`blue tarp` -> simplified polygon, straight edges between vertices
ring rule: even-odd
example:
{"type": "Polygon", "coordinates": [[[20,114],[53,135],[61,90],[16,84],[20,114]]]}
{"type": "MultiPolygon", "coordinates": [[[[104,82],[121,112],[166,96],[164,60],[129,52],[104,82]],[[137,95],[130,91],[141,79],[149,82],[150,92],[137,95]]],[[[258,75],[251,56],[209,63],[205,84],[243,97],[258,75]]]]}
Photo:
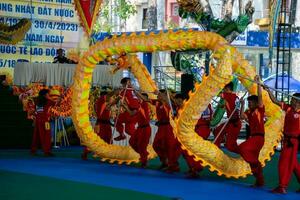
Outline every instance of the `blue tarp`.
{"type": "MultiPolygon", "coordinates": [[[[287,90],[288,86],[288,78],[290,82],[289,89],[290,92],[300,92],[300,81],[297,80],[285,74],[282,78],[282,76],[278,76],[278,87],[276,88],[280,89],[284,88],[284,90],[287,90]],[[282,79],[283,81],[283,88],[282,85],[282,79]]],[[[272,76],[264,81],[265,84],[270,87],[275,88],[276,84],[276,76],[272,76]]]]}
{"type": "MultiPolygon", "coordinates": [[[[269,46],[269,36],[268,32],[256,31],[248,31],[247,34],[247,46],[267,47],[269,46]]],[[[300,47],[300,34],[298,33],[292,33],[291,36],[291,48],[295,48],[299,49],[300,47]]],[[[277,34],[275,34],[274,41],[274,47],[278,46],[277,45],[277,34]]],[[[287,48],[287,42],[286,40],[285,45],[287,48]]]]}

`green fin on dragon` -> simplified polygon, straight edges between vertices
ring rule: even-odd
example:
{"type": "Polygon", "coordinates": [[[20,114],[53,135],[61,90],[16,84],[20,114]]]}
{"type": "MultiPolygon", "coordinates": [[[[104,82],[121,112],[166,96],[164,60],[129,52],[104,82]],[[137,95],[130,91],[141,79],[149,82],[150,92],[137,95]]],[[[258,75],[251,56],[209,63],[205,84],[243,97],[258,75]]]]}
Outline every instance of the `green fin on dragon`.
{"type": "MultiPolygon", "coordinates": [[[[212,32],[215,32],[222,36],[230,43],[236,39],[238,35],[244,32],[249,24],[252,23],[252,16],[254,12],[254,8],[252,5],[252,1],[249,1],[245,6],[245,13],[240,15],[235,19],[231,19],[231,15],[225,15],[224,19],[220,19],[214,18],[211,7],[210,6],[208,0],[195,0],[187,1],[177,0],[179,7],[179,14],[181,18],[186,19],[190,18],[194,20],[197,24],[201,25],[204,29],[208,29],[212,32]]],[[[179,71],[186,73],[193,74],[195,81],[200,82],[201,80],[198,75],[193,73],[193,68],[197,68],[199,66],[195,66],[195,62],[191,62],[190,60],[191,51],[189,52],[171,52],[171,57],[172,65],[179,71]]],[[[222,119],[225,112],[224,106],[221,106],[225,103],[223,99],[221,99],[215,110],[213,118],[211,122],[211,126],[214,127],[218,125],[222,119]]],[[[237,90],[238,80],[233,78],[234,90],[237,90]]],[[[202,53],[197,50],[194,50],[195,55],[202,53]]]]}

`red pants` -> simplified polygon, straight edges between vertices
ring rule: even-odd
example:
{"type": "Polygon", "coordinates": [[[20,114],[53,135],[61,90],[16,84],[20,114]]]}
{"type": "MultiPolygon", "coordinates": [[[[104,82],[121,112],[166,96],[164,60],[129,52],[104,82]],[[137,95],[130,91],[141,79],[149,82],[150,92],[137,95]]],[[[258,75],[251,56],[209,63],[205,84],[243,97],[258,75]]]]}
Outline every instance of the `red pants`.
{"type": "Polygon", "coordinates": [[[259,161],[259,154],[264,144],[264,137],[262,136],[250,136],[250,138],[246,140],[246,141],[239,145],[239,151],[244,160],[250,164],[251,170],[254,176],[256,177],[257,183],[263,183],[264,180],[263,176],[263,172],[261,164],[259,161]]]}
{"type": "Polygon", "coordinates": [[[112,130],[111,125],[106,123],[104,124],[105,123],[100,123],[99,126],[100,126],[99,133],[97,133],[100,137],[102,139],[107,143],[110,144],[112,144],[112,130]]]}
{"type": "Polygon", "coordinates": [[[219,137],[218,138],[215,143],[219,148],[221,143],[222,142],[224,141],[224,137],[226,134],[226,141],[225,146],[228,150],[232,152],[239,153],[239,149],[237,143],[237,139],[240,132],[241,126],[241,121],[239,120],[235,122],[228,122],[228,123],[221,133],[220,132],[222,128],[225,124],[224,123],[217,127],[214,132],[215,137],[220,133],[219,137]]]}
{"type": "Polygon", "coordinates": [[[47,154],[51,152],[51,133],[50,129],[48,130],[46,130],[45,123],[49,121],[45,121],[47,120],[37,118],[35,122],[34,132],[33,135],[31,148],[31,152],[34,153],[35,153],[37,149],[39,144],[41,145],[43,150],[45,154],[47,154]]]}
{"type": "Polygon", "coordinates": [[[125,123],[125,131],[128,135],[132,135],[134,134],[136,130],[135,126],[137,122],[136,117],[136,115],[132,116],[127,112],[124,112],[120,114],[117,120],[116,129],[119,133],[120,135],[124,135],[124,128],[123,123],[125,123]]]}
{"type": "Polygon", "coordinates": [[[167,148],[168,163],[168,167],[170,170],[177,169],[179,170],[179,165],[178,160],[181,154],[181,151],[180,144],[176,138],[175,137],[173,133],[172,127],[170,126],[171,131],[167,132],[167,142],[168,150],[167,148]]]}
{"type": "Polygon", "coordinates": [[[130,146],[138,153],[140,154],[140,159],[141,163],[145,165],[147,162],[147,155],[148,157],[147,146],[148,146],[151,135],[151,128],[149,124],[146,126],[142,126],[137,128],[136,132],[132,135],[129,141],[130,146]]]}
{"type": "Polygon", "coordinates": [[[165,125],[163,126],[159,126],[153,142],[153,147],[158,156],[160,160],[163,164],[167,165],[167,148],[164,130],[170,131],[168,129],[168,125],[165,125]],[[165,126],[165,128],[163,127],[165,126]]]}
{"type": "MultiPolygon", "coordinates": [[[[198,162],[194,161],[193,156],[189,156],[185,151],[183,154],[189,167],[191,171],[198,172],[202,170],[203,168],[200,162],[198,162]]],[[[206,140],[209,137],[210,133],[210,129],[209,125],[198,125],[200,126],[196,126],[195,130],[198,135],[202,137],[202,138],[206,140]]]]}
{"type": "Polygon", "coordinates": [[[284,139],[283,146],[283,148],[280,155],[278,170],[279,170],[279,186],[286,188],[287,187],[290,180],[293,172],[296,176],[299,183],[300,183],[300,165],[297,159],[298,144],[299,142],[297,138],[291,138],[290,141],[290,145],[288,139],[284,139]]]}
{"type": "Polygon", "coordinates": [[[169,170],[178,169],[179,167],[178,158],[180,157],[181,151],[180,145],[173,133],[173,132],[172,128],[170,124],[165,124],[167,125],[159,125],[158,130],[154,139],[153,146],[154,149],[158,155],[160,159],[160,160],[163,164],[168,165],[169,170]]]}

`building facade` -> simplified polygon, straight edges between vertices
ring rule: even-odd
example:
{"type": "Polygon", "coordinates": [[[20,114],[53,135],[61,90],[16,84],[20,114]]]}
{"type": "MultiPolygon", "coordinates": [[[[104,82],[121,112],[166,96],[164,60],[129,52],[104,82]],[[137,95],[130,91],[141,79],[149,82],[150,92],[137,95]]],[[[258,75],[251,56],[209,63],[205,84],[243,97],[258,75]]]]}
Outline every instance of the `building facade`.
{"type": "MultiPolygon", "coordinates": [[[[269,16],[269,9],[268,0],[254,0],[253,3],[255,10],[253,17],[253,22],[248,27],[246,31],[232,43],[249,60],[252,65],[257,67],[257,72],[260,72],[263,77],[266,77],[275,73],[276,59],[276,48],[274,48],[273,58],[273,67],[269,69],[269,51],[267,41],[268,43],[268,35],[265,28],[263,29],[254,23],[259,19],[268,18],[269,16]],[[255,38],[260,38],[260,40],[255,40],[255,38]]],[[[178,9],[179,7],[176,0],[157,0],[157,14],[158,28],[159,30],[163,29],[189,27],[197,27],[197,25],[186,20],[182,20],[179,16],[178,9]]],[[[292,37],[291,74],[294,78],[300,80],[300,37],[299,33],[300,21],[300,0],[295,5],[294,22],[292,31],[294,32],[292,37]]],[[[137,14],[131,17],[127,22],[126,31],[147,31],[147,16],[148,0],[130,0],[136,6],[137,14]]],[[[222,1],[220,0],[209,0],[215,18],[221,18],[222,1]]],[[[236,0],[233,6],[232,19],[236,18],[239,14],[240,9],[238,3],[240,2],[236,0]]],[[[168,58],[162,58],[164,64],[169,65],[168,58]]],[[[249,1],[247,0],[242,0],[243,6],[249,1]]],[[[293,0],[287,0],[288,4],[292,4],[293,0]]],[[[154,64],[158,60],[154,58],[154,64]]]]}

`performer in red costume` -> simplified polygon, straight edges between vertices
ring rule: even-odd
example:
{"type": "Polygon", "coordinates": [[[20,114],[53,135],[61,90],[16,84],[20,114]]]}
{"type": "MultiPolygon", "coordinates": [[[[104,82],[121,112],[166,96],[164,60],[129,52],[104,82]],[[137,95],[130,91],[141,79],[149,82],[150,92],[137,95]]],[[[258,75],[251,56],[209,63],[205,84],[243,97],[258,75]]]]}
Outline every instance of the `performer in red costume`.
{"type": "MultiPolygon", "coordinates": [[[[204,139],[206,140],[209,136],[211,131],[210,126],[210,121],[212,120],[213,114],[213,110],[211,104],[209,104],[205,111],[202,113],[201,117],[198,121],[195,128],[195,132],[204,139]]],[[[184,156],[189,167],[189,169],[187,177],[190,178],[196,178],[198,177],[198,173],[202,171],[204,169],[203,168],[200,162],[198,162],[194,161],[193,157],[188,155],[189,154],[185,153],[184,156]]]]}
{"type": "MultiPolygon", "coordinates": [[[[147,160],[148,155],[147,148],[151,136],[150,117],[150,110],[148,104],[149,101],[148,96],[146,93],[141,94],[137,92],[136,93],[139,98],[140,96],[141,102],[141,106],[137,112],[136,117],[138,126],[135,132],[131,137],[129,141],[130,146],[138,153],[140,154],[140,158],[141,166],[142,168],[146,168],[148,158],[147,160]]],[[[131,111],[126,103],[123,104],[125,105],[123,105],[128,112],[132,115],[136,113],[131,111]]]]}
{"type": "Polygon", "coordinates": [[[110,119],[110,112],[109,97],[108,92],[104,91],[100,93],[100,98],[96,101],[95,105],[95,109],[97,114],[97,120],[96,125],[99,125],[99,130],[98,134],[106,143],[111,144],[112,144],[112,131],[110,119]]]}
{"type": "Polygon", "coordinates": [[[173,133],[172,127],[169,120],[169,114],[171,110],[167,96],[167,90],[160,90],[158,94],[158,99],[150,101],[156,106],[157,119],[158,119],[157,126],[158,124],[158,130],[154,139],[153,146],[154,149],[158,155],[162,164],[159,169],[165,169],[169,173],[177,172],[180,170],[179,167],[178,159],[181,153],[181,150],[178,142],[173,133]]]}
{"type": "MultiPolygon", "coordinates": [[[[262,95],[262,89],[259,83],[257,86],[257,95],[258,96],[254,95],[247,97],[249,109],[244,113],[244,102],[245,101],[241,100],[242,105],[241,110],[241,118],[246,120],[249,124],[250,128],[250,137],[244,142],[239,145],[239,150],[240,154],[244,159],[244,160],[250,164],[251,170],[253,175],[255,176],[256,180],[255,184],[252,186],[259,187],[264,186],[264,180],[262,166],[259,160],[259,154],[264,144],[264,137],[265,133],[264,126],[264,119],[265,109],[263,104],[262,95]]],[[[255,80],[256,82],[260,82],[260,77],[256,75],[255,80]]]]}
{"type": "MultiPolygon", "coordinates": [[[[167,136],[168,146],[169,144],[168,159],[168,167],[166,170],[167,173],[172,173],[177,172],[180,170],[179,167],[178,160],[182,152],[179,141],[178,140],[175,136],[172,128],[172,134],[168,134],[167,136]]],[[[170,96],[171,104],[173,108],[173,118],[178,117],[179,113],[179,110],[182,108],[184,100],[184,96],[180,93],[171,93],[170,96]]]]}
{"type": "Polygon", "coordinates": [[[178,116],[179,113],[178,113],[181,108],[182,108],[184,100],[184,96],[182,94],[178,93],[174,95],[169,96],[171,97],[173,107],[175,111],[175,116],[178,116]]]}
{"type": "MultiPolygon", "coordinates": [[[[104,140],[106,143],[111,144],[112,144],[112,131],[110,119],[110,108],[109,103],[108,105],[109,99],[108,92],[104,91],[100,93],[100,97],[97,100],[95,104],[95,108],[97,115],[97,121],[95,127],[99,127],[94,129],[96,130],[95,131],[100,138],[104,140]]],[[[86,161],[88,153],[91,152],[86,148],[88,147],[84,147],[83,154],[82,152],[81,158],[86,161]]]]}
{"type": "Polygon", "coordinates": [[[223,92],[222,94],[221,92],[221,96],[225,101],[225,107],[227,115],[229,121],[226,126],[220,134],[220,132],[225,124],[222,124],[215,129],[214,134],[216,137],[218,136],[217,140],[215,142],[216,145],[220,147],[220,143],[224,140],[224,136],[226,135],[226,141],[225,146],[228,150],[233,152],[238,153],[238,150],[237,139],[240,132],[241,127],[241,123],[239,113],[240,108],[239,107],[239,98],[233,91],[233,83],[231,82],[225,86],[223,92]],[[230,115],[232,117],[229,119],[230,115]]]}
{"type": "Polygon", "coordinates": [[[121,103],[121,105],[124,101],[128,106],[130,110],[135,111],[135,114],[131,116],[128,111],[126,111],[122,113],[120,113],[116,120],[116,129],[119,133],[120,135],[115,138],[113,139],[117,141],[118,141],[126,139],[126,136],[125,136],[123,123],[125,123],[125,132],[130,135],[134,134],[135,130],[136,132],[135,125],[137,122],[136,115],[137,111],[140,107],[140,103],[138,98],[135,94],[133,87],[132,89],[131,79],[126,77],[121,80],[121,83],[123,88],[120,93],[118,99],[121,103]]]}
{"type": "MultiPolygon", "coordinates": [[[[287,193],[287,188],[293,172],[297,178],[297,179],[300,184],[300,165],[297,159],[298,148],[300,135],[300,100],[295,98],[300,98],[300,93],[296,93],[292,96],[297,97],[291,99],[291,103],[289,104],[284,103],[277,100],[269,89],[265,87],[268,92],[272,102],[280,106],[281,106],[282,110],[286,113],[285,117],[284,126],[284,134],[282,150],[280,155],[278,167],[279,177],[279,186],[271,191],[277,193],[283,194],[287,193]]],[[[300,192],[300,189],[297,191],[300,192]]]]}
{"type": "Polygon", "coordinates": [[[50,119],[50,115],[49,110],[50,106],[56,105],[55,104],[55,102],[50,99],[49,94],[49,90],[47,89],[43,89],[39,91],[39,94],[35,102],[36,104],[35,108],[36,106],[34,117],[34,121],[35,123],[33,136],[31,148],[31,154],[35,155],[39,144],[41,145],[45,156],[53,156],[52,152],[51,151],[51,142],[50,119]]]}

